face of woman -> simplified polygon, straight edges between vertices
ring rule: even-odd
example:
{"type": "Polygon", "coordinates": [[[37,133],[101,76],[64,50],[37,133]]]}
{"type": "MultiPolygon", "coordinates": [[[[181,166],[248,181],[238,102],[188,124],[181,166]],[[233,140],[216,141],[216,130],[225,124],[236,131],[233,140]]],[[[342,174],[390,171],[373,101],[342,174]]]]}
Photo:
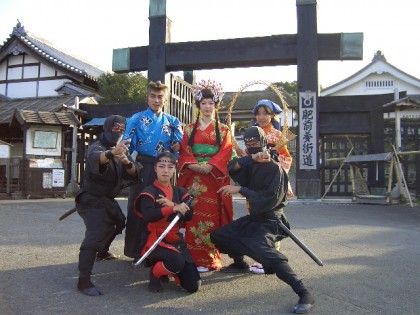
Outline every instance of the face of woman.
{"type": "Polygon", "coordinates": [[[259,126],[263,128],[267,126],[271,121],[271,119],[274,115],[269,113],[265,107],[263,106],[261,106],[257,108],[256,119],[259,126]]]}
{"type": "Polygon", "coordinates": [[[155,165],[155,169],[157,176],[158,181],[164,184],[169,184],[171,180],[171,179],[174,174],[176,170],[176,166],[173,163],[165,161],[160,161],[155,165]]]}
{"type": "Polygon", "coordinates": [[[202,114],[203,117],[213,117],[215,112],[216,103],[210,98],[203,98],[200,103],[200,110],[202,114]]]}

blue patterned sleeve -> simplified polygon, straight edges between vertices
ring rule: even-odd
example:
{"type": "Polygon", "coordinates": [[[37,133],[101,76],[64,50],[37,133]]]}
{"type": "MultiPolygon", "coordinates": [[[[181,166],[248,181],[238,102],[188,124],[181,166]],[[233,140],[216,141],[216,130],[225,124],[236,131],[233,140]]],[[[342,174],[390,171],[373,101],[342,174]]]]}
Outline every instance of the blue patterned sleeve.
{"type": "Polygon", "coordinates": [[[172,141],[175,142],[181,143],[183,135],[182,126],[180,122],[176,117],[172,116],[171,126],[173,134],[173,138],[172,141]]]}
{"type": "Polygon", "coordinates": [[[137,126],[137,114],[136,114],[127,120],[125,133],[124,134],[122,140],[131,139],[131,141],[129,151],[130,155],[134,150],[138,151],[136,147],[137,142],[137,136],[136,132],[137,126]]]}

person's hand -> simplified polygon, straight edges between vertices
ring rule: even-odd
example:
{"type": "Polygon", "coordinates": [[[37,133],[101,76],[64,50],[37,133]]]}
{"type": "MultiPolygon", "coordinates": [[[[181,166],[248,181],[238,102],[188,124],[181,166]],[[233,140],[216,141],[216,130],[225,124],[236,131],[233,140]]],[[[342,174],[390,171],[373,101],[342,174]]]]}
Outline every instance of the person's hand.
{"type": "Polygon", "coordinates": [[[180,144],[177,142],[176,142],[172,145],[171,146],[171,150],[175,151],[173,152],[178,152],[180,149],[180,144]]]}
{"type": "Polygon", "coordinates": [[[190,210],[189,206],[187,204],[183,203],[176,205],[175,206],[173,209],[174,213],[178,212],[179,213],[183,216],[187,213],[186,212],[190,210]]]}
{"type": "Polygon", "coordinates": [[[233,194],[239,193],[241,186],[229,185],[227,185],[222,187],[216,192],[219,193],[223,196],[229,196],[233,194]]]}
{"type": "Polygon", "coordinates": [[[114,157],[118,158],[119,162],[120,160],[123,165],[127,165],[131,162],[130,161],[127,155],[125,154],[121,154],[114,157]]]}
{"type": "Polygon", "coordinates": [[[111,151],[114,156],[125,155],[125,154],[128,150],[130,146],[131,139],[127,139],[127,140],[122,141],[118,143],[115,147],[113,147],[111,151]]]}
{"type": "Polygon", "coordinates": [[[269,162],[271,159],[269,152],[266,150],[264,150],[264,151],[253,154],[251,154],[252,159],[257,162],[269,162]]]}
{"type": "Polygon", "coordinates": [[[201,166],[201,173],[206,175],[210,173],[212,171],[213,167],[213,166],[209,164],[205,164],[207,165],[201,166]]]}
{"type": "Polygon", "coordinates": [[[191,164],[187,167],[191,170],[198,173],[201,173],[202,169],[200,165],[198,164],[191,164]]]}
{"type": "Polygon", "coordinates": [[[164,196],[160,194],[159,193],[159,198],[157,199],[156,200],[157,203],[162,206],[167,207],[174,207],[175,205],[176,204],[172,201],[168,199],[164,196]]]}
{"type": "Polygon", "coordinates": [[[195,172],[206,175],[207,174],[208,174],[212,171],[213,167],[213,166],[208,164],[200,166],[199,164],[191,164],[187,167],[190,169],[195,172]]]}

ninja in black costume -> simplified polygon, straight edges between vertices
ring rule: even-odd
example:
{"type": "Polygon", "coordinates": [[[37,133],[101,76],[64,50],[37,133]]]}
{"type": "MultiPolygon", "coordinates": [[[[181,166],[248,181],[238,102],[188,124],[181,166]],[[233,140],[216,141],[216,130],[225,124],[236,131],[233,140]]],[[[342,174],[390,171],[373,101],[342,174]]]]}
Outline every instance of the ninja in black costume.
{"type": "Polygon", "coordinates": [[[117,259],[109,252],[109,248],[116,235],[121,234],[125,226],[125,216],[117,202],[114,198],[119,194],[123,180],[132,181],[137,180],[137,171],[134,164],[126,154],[129,146],[129,140],[120,142],[125,129],[125,118],[118,115],[111,115],[105,121],[103,127],[104,131],[96,142],[89,145],[86,156],[86,169],[81,183],[81,187],[75,198],[77,211],[82,218],[86,227],[85,237],[80,247],[79,260],[79,277],[77,287],[83,293],[90,296],[97,296],[103,293],[91,283],[91,276],[95,259],[102,260],[117,259]]]}
{"type": "Polygon", "coordinates": [[[248,267],[243,258],[245,254],[262,264],[266,273],[276,274],[278,278],[289,284],[300,299],[293,309],[293,313],[309,313],[315,302],[313,297],[289,265],[287,257],[277,250],[275,243],[286,237],[278,224],[279,220],[289,227],[289,225],[282,209],[287,205],[288,176],[272,158],[266,148],[266,139],[263,131],[260,127],[254,126],[247,129],[244,134],[244,141],[249,155],[230,161],[228,165],[229,176],[241,186],[228,185],[221,188],[219,192],[226,195],[239,193],[245,197],[249,206],[249,215],[244,216],[210,233],[211,240],[221,252],[227,254],[234,259],[234,263],[225,269],[243,271],[248,267]]]}
{"type": "Polygon", "coordinates": [[[167,281],[169,276],[173,276],[176,282],[184,289],[191,293],[196,292],[199,288],[201,283],[200,276],[184,241],[180,228],[182,221],[190,221],[193,215],[193,211],[189,204],[189,195],[185,189],[171,184],[171,179],[176,171],[176,161],[174,155],[168,151],[157,155],[154,165],[157,177],[153,185],[147,186],[140,194],[135,201],[135,213],[143,219],[147,224],[148,237],[141,254],[142,255],[152,246],[173,220],[177,214],[181,214],[181,223],[176,223],[165,237],[146,259],[147,266],[151,266],[150,275],[150,280],[148,289],[152,292],[159,292],[164,291],[161,282],[167,281]]]}

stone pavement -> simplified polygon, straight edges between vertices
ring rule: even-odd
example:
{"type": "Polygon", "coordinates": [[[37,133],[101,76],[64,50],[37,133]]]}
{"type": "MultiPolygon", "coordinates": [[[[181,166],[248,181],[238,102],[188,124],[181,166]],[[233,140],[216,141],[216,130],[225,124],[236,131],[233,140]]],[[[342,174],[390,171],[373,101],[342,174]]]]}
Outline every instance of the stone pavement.
{"type": "MultiPolygon", "coordinates": [[[[63,199],[18,200],[0,201],[0,315],[49,314],[171,314],[289,314],[298,298],[289,287],[273,275],[207,273],[202,275],[203,283],[201,290],[193,295],[180,290],[171,280],[162,294],[149,293],[147,289],[148,269],[132,269],[128,258],[123,256],[123,236],[119,236],[111,247],[112,252],[121,256],[120,260],[95,263],[93,280],[105,294],[99,297],[88,297],[76,291],[78,249],[83,238],[84,224],[76,213],[59,223],[58,217],[75,204],[71,198],[63,199]]],[[[288,205],[286,212],[294,232],[324,263],[324,267],[318,267],[290,238],[282,242],[282,250],[288,257],[291,265],[312,291],[316,299],[316,305],[311,314],[420,314],[420,206],[396,205],[390,206],[350,204],[345,201],[316,202],[295,200],[288,205]]],[[[234,199],[235,216],[239,216],[245,213],[244,199],[234,199]]],[[[125,211],[127,200],[121,198],[120,203],[125,211]]],[[[224,264],[230,263],[229,257],[224,257],[224,264]]]]}

